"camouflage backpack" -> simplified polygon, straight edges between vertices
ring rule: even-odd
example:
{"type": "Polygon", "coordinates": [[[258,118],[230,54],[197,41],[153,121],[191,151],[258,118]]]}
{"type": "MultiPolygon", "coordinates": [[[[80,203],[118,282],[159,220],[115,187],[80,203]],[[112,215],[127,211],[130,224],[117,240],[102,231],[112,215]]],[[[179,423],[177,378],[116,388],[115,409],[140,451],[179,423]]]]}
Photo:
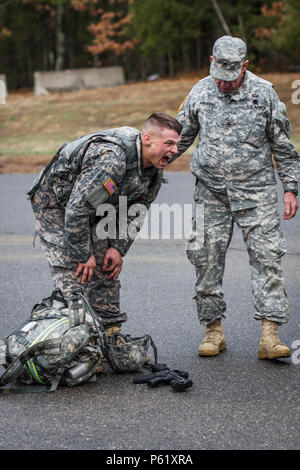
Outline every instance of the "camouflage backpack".
{"type": "Polygon", "coordinates": [[[133,338],[129,335],[116,334],[107,340],[104,327],[100,319],[95,313],[80,289],[76,289],[66,302],[59,290],[55,290],[50,297],[44,299],[33,307],[30,317],[23,323],[21,327],[0,342],[0,362],[6,370],[0,378],[0,387],[16,382],[28,385],[40,384],[35,387],[9,389],[0,389],[0,393],[8,392],[17,393],[41,391],[51,392],[56,390],[59,384],[71,387],[88,381],[95,380],[96,371],[104,356],[111,368],[116,372],[126,372],[138,370],[147,362],[149,343],[153,347],[155,362],[157,362],[157,350],[150,336],[146,335],[133,338]]]}
{"type": "MultiPolygon", "coordinates": [[[[97,330],[95,326],[95,320],[86,310],[82,296],[76,291],[72,293],[67,304],[58,290],[55,290],[50,297],[43,299],[40,303],[35,305],[28,320],[24,322],[22,326],[0,342],[0,362],[6,370],[0,378],[0,387],[16,381],[27,385],[40,384],[36,391],[55,391],[59,384],[70,386],[81,384],[95,378],[96,370],[101,361],[101,350],[97,330]]],[[[29,391],[35,391],[31,386],[29,391]]]]}
{"type": "Polygon", "coordinates": [[[105,334],[105,330],[102,323],[93,311],[86,298],[82,296],[85,307],[92,317],[97,319],[95,324],[98,334],[99,343],[104,356],[110,367],[116,372],[132,372],[138,370],[145,365],[148,365],[148,361],[149,357],[148,352],[149,346],[151,343],[154,355],[155,363],[157,363],[158,355],[157,349],[150,335],[144,335],[140,337],[133,337],[128,334],[115,333],[113,336],[107,338],[105,334]]]}

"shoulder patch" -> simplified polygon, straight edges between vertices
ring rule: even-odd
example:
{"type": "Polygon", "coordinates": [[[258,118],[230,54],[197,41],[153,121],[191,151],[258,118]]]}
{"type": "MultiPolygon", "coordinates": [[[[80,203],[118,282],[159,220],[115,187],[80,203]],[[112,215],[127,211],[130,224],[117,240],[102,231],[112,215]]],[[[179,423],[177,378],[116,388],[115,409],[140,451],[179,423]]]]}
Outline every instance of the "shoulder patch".
{"type": "Polygon", "coordinates": [[[177,112],[181,111],[187,98],[187,95],[183,100],[179,107],[177,112]]]}
{"type": "Polygon", "coordinates": [[[116,185],[113,181],[112,179],[108,179],[104,184],[104,186],[111,196],[111,194],[112,194],[118,189],[116,185]]]}

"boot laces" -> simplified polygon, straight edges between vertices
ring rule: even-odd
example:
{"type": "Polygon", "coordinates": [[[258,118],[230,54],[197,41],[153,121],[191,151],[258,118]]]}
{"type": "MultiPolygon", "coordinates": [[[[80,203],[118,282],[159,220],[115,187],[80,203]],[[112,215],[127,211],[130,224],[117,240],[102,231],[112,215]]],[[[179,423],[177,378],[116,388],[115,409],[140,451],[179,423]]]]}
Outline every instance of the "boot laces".
{"type": "Polygon", "coordinates": [[[205,341],[208,342],[217,343],[222,340],[221,339],[222,334],[220,331],[216,330],[209,330],[208,332],[207,330],[205,341]]]}

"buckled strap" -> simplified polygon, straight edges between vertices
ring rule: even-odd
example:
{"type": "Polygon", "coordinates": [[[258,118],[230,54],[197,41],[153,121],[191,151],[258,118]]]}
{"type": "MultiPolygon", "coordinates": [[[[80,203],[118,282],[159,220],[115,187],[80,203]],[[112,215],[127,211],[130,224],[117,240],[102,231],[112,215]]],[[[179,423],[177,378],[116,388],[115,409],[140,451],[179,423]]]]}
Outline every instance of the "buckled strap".
{"type": "Polygon", "coordinates": [[[154,355],[155,364],[157,364],[158,358],[158,353],[157,348],[153,340],[150,335],[146,335],[149,337],[150,343],[152,347],[154,355]]]}
{"type": "Polygon", "coordinates": [[[49,393],[56,391],[57,388],[62,378],[63,374],[65,370],[65,368],[59,368],[57,372],[57,374],[54,379],[52,383],[51,382],[51,386],[48,390],[47,388],[47,392],[51,392],[49,393]]]}
{"type": "Polygon", "coordinates": [[[31,344],[30,341],[29,341],[23,336],[21,335],[16,337],[16,341],[26,348],[29,348],[31,344]]]}

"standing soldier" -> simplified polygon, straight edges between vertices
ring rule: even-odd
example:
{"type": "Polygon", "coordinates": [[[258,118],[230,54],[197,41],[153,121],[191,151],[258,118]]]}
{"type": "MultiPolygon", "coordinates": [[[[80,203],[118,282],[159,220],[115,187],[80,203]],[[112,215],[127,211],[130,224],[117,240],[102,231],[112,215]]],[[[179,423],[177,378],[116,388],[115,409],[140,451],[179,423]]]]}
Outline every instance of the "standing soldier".
{"type": "MultiPolygon", "coordinates": [[[[182,128],[181,124],[169,115],[162,113],[154,113],[146,121],[141,132],[131,127],[124,127],[107,130],[83,137],[69,144],[64,144],[51,161],[41,172],[28,193],[36,219],[36,230],[46,254],[55,286],[67,299],[73,287],[83,287],[90,303],[103,322],[107,336],[120,331],[122,322],[127,320],[127,313],[120,313],[119,282],[118,277],[122,268],[123,260],[133,241],[127,234],[119,233],[118,216],[115,237],[97,238],[97,226],[101,218],[98,211],[103,203],[110,204],[119,211],[119,199],[126,200],[128,209],[134,204],[142,204],[147,210],[156,197],[163,181],[163,169],[177,152],[182,128]]],[[[137,232],[141,224],[141,216],[136,219],[126,213],[126,229],[131,224],[135,224],[137,232]]]]}
{"type": "Polygon", "coordinates": [[[278,326],[288,321],[290,305],[285,290],[281,267],[281,257],[286,253],[286,244],[280,228],[280,220],[277,210],[277,196],[275,175],[272,160],[273,154],[284,191],[285,211],[283,217],[286,221],[295,216],[297,209],[297,178],[299,174],[299,157],[290,140],[290,125],[285,112],[285,105],[281,103],[271,83],[246,70],[248,64],[246,44],[240,39],[224,35],[215,42],[211,62],[210,75],[196,84],[180,107],[177,119],[183,126],[182,136],[177,157],[189,147],[199,132],[199,140],[190,164],[192,174],[196,177],[195,201],[202,209],[204,220],[204,244],[195,249],[197,236],[195,216],[193,222],[194,231],[187,243],[187,255],[196,268],[196,303],[200,323],[206,325],[206,335],[199,348],[199,356],[212,356],[227,348],[220,320],[225,318],[226,305],[223,299],[222,284],[226,252],[230,243],[234,222],[242,229],[244,241],[247,247],[251,269],[251,284],[256,310],[254,318],[263,322],[258,354],[260,359],[290,356],[290,349],[280,342],[278,336],[278,326]]]}

